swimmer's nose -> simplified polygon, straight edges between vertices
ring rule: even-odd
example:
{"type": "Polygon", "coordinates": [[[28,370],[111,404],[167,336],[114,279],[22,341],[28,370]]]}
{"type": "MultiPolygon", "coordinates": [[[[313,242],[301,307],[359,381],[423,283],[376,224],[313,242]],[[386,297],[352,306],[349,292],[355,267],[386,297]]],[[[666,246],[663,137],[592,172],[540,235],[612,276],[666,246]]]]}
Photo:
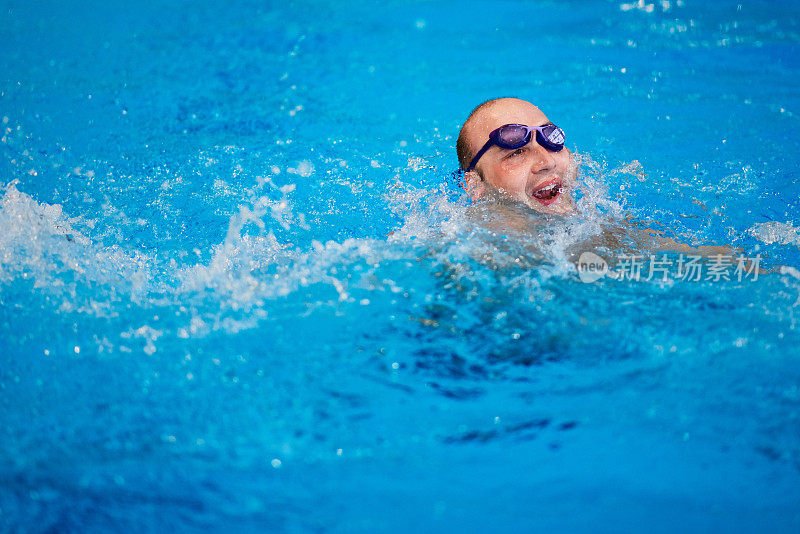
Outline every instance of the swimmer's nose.
{"type": "Polygon", "coordinates": [[[531,166],[531,172],[536,174],[552,170],[555,166],[555,160],[553,157],[551,152],[539,145],[537,145],[538,149],[534,151],[531,166]]]}

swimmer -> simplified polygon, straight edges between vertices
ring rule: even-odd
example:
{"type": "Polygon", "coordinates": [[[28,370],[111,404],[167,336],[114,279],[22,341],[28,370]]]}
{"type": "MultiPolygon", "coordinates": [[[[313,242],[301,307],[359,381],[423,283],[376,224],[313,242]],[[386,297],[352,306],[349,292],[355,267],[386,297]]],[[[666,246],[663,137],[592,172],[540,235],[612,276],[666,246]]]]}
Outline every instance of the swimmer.
{"type": "MultiPolygon", "coordinates": [[[[486,101],[474,109],[461,128],[457,141],[456,148],[460,169],[464,173],[462,186],[473,200],[517,201],[542,214],[565,216],[578,212],[571,192],[577,182],[577,168],[571,152],[565,145],[565,136],[563,130],[551,122],[539,108],[527,101],[516,98],[499,98],[486,101]]],[[[637,248],[666,251],[696,253],[706,255],[733,253],[731,247],[709,246],[693,246],[678,242],[649,228],[647,224],[630,217],[621,226],[605,228],[596,245],[601,245],[616,249],[625,248],[624,243],[633,244],[637,248]]],[[[518,228],[526,226],[517,210],[503,210],[512,217],[505,219],[505,224],[518,228]]],[[[490,221],[492,227],[500,221],[490,221]]]]}
{"type": "Polygon", "coordinates": [[[485,198],[509,198],[519,201],[538,212],[561,215],[565,215],[575,211],[575,204],[570,191],[575,182],[576,170],[571,151],[564,145],[565,139],[564,132],[550,121],[540,109],[527,101],[515,98],[500,98],[487,101],[475,108],[461,128],[456,147],[460,167],[464,174],[463,186],[474,200],[485,198]]]}

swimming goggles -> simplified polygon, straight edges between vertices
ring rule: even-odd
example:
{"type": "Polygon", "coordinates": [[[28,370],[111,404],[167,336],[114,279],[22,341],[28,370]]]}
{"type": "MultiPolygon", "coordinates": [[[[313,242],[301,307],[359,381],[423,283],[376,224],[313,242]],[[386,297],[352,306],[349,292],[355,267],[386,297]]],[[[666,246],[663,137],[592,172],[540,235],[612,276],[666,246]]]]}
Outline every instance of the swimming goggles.
{"type": "Polygon", "coordinates": [[[536,131],[536,139],[539,145],[552,152],[557,152],[563,149],[565,140],[565,135],[562,129],[553,124],[546,124],[541,126],[531,127],[519,124],[507,124],[496,129],[489,134],[489,139],[475,156],[465,172],[469,172],[474,169],[482,155],[494,145],[504,149],[516,149],[527,145],[532,137],[532,132],[536,131]]]}

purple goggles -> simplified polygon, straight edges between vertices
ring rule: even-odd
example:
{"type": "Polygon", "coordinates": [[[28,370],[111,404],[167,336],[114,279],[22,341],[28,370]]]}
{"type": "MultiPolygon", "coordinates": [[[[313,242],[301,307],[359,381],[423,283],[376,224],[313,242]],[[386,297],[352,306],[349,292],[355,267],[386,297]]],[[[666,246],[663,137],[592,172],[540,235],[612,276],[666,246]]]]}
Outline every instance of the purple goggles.
{"type": "Polygon", "coordinates": [[[519,124],[507,124],[496,129],[489,134],[489,139],[475,156],[465,172],[469,172],[474,169],[482,155],[494,145],[504,149],[516,149],[526,145],[531,141],[532,132],[536,131],[536,139],[539,145],[552,152],[557,152],[563,149],[565,140],[565,135],[562,129],[551,123],[540,126],[532,127],[519,124]]]}

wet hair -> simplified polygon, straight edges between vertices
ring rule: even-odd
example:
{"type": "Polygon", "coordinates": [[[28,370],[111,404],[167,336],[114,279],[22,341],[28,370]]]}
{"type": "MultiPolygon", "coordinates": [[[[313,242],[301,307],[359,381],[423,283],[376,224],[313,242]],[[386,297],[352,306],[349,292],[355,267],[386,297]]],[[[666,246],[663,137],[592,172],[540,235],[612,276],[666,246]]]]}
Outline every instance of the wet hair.
{"type": "Polygon", "coordinates": [[[482,110],[491,106],[498,101],[507,98],[517,98],[515,97],[501,97],[488,100],[474,108],[460,130],[456,145],[456,150],[460,168],[462,170],[466,170],[474,157],[474,151],[468,146],[467,139],[467,134],[473,120],[482,110]]]}

